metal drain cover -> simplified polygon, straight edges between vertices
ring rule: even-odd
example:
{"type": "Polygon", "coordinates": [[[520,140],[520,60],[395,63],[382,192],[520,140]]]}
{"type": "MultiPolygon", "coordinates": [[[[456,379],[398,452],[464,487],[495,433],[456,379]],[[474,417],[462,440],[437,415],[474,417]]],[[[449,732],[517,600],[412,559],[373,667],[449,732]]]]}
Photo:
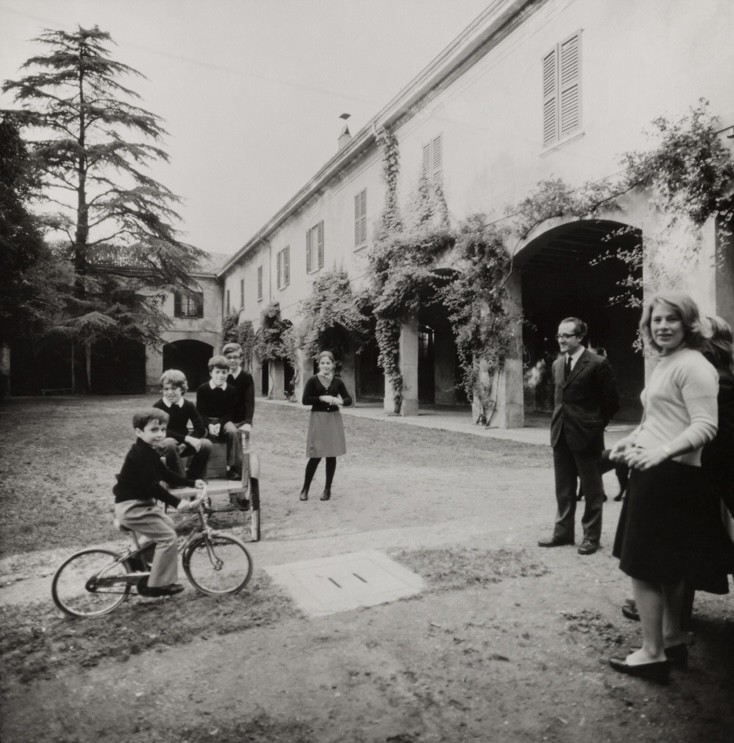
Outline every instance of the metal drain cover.
{"type": "Polygon", "coordinates": [[[296,603],[305,613],[316,616],[381,604],[419,593],[424,587],[424,580],[378,551],[364,551],[264,568],[274,581],[288,590],[296,603]]]}

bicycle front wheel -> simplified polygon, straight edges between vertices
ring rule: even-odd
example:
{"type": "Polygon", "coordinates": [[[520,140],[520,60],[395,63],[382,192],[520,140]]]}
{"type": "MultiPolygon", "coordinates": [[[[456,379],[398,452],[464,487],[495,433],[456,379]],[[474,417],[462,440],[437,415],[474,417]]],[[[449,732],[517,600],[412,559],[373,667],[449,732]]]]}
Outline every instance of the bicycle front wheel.
{"type": "Polygon", "coordinates": [[[198,591],[210,595],[215,595],[237,593],[245,587],[251,578],[253,567],[252,558],[243,543],[232,537],[222,534],[208,535],[204,534],[193,542],[186,550],[182,558],[183,568],[189,580],[198,591]]]}
{"type": "Polygon", "coordinates": [[[68,558],[57,570],[52,580],[52,595],[55,605],[67,615],[80,618],[100,616],[111,612],[124,601],[132,586],[123,579],[128,572],[126,564],[117,561],[119,556],[115,551],[93,548],[80,551],[68,558]]]}

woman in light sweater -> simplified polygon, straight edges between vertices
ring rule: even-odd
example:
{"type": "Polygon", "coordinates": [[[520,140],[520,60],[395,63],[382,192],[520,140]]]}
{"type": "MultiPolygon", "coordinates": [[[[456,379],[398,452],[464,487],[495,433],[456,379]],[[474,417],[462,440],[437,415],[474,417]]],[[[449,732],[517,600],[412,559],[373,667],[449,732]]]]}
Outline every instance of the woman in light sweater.
{"type": "Polygon", "coordinates": [[[609,659],[616,671],[667,683],[671,663],[683,665],[687,662],[686,636],[680,625],[684,586],[683,579],[689,560],[696,503],[702,484],[700,449],[716,435],[718,374],[699,350],[705,343],[698,308],[689,295],[671,292],[656,295],[646,304],[639,328],[647,347],[657,355],[657,361],[641,397],[644,411],[641,424],[629,435],[615,445],[609,457],[614,461],[624,461],[631,469],[629,492],[621,513],[613,552],[620,560],[620,568],[631,577],[634,597],[641,620],[642,647],[623,659],[609,659]]]}

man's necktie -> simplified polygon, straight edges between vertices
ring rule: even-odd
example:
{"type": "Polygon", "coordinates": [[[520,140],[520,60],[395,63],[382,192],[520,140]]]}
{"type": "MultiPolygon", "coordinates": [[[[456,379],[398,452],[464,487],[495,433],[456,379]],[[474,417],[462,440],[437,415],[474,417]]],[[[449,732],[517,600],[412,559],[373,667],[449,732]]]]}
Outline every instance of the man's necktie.
{"type": "Polygon", "coordinates": [[[565,366],[564,379],[568,378],[571,372],[571,357],[567,354],[565,362],[565,366]]]}

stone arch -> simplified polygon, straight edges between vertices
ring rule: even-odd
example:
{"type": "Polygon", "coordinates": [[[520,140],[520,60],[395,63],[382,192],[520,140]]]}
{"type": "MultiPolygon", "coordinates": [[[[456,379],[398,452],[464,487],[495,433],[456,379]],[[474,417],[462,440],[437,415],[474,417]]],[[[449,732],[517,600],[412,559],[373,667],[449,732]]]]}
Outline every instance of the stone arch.
{"type": "Polygon", "coordinates": [[[641,300],[641,294],[624,297],[622,282],[631,270],[618,256],[642,243],[642,230],[611,218],[581,220],[572,218],[549,220],[538,227],[516,252],[514,258],[515,284],[523,316],[522,355],[524,378],[524,406],[526,412],[549,412],[552,408],[552,382],[550,378],[550,366],[558,351],[555,335],[559,321],[568,316],[579,316],[589,325],[588,345],[605,351],[615,369],[622,405],[618,419],[639,417],[639,394],[644,384],[644,360],[634,346],[640,310],[629,299],[641,300]]]}

